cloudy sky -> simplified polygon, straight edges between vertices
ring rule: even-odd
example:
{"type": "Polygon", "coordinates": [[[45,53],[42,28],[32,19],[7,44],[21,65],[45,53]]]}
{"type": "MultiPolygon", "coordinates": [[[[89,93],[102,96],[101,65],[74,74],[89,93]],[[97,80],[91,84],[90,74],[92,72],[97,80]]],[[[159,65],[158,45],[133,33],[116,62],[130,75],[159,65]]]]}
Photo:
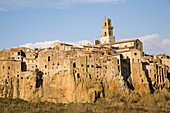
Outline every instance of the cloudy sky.
{"type": "Polygon", "coordinates": [[[58,41],[75,43],[82,42],[92,42],[96,39],[100,39],[101,33],[101,24],[103,18],[106,17],[112,19],[112,23],[114,27],[114,34],[116,37],[116,41],[124,39],[133,39],[138,38],[143,41],[144,45],[144,50],[148,53],[152,54],[161,53],[165,53],[170,54],[170,0],[0,0],[0,49],[20,46],[22,45],[35,47],[36,46],[43,46],[51,44],[53,42],[58,41]]]}

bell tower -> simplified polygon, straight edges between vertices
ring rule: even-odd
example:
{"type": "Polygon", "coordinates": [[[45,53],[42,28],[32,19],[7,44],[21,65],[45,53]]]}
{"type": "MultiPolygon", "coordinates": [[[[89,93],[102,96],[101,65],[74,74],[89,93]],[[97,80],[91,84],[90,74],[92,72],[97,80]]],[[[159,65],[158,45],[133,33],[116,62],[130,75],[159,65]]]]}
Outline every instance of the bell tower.
{"type": "Polygon", "coordinates": [[[104,20],[103,18],[102,32],[101,42],[102,44],[106,44],[110,43],[115,42],[115,37],[113,35],[113,27],[111,23],[111,19],[105,18],[104,20]]]}

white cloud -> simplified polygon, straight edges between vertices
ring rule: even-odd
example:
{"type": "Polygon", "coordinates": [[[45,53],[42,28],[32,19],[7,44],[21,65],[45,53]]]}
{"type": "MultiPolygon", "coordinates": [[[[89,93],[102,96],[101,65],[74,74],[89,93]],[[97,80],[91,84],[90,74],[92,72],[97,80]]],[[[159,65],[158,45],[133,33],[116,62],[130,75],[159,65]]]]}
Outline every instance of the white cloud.
{"type": "Polygon", "coordinates": [[[79,4],[84,3],[82,4],[86,3],[84,4],[99,3],[115,3],[124,1],[126,0],[0,0],[0,11],[15,9],[20,8],[30,7],[39,8],[48,7],[59,8],[72,5],[75,4],[79,4]]]}
{"type": "MultiPolygon", "coordinates": [[[[160,35],[158,34],[152,34],[148,35],[142,36],[135,38],[130,38],[133,39],[140,39],[143,43],[144,52],[148,54],[164,54],[164,53],[168,55],[170,55],[170,39],[166,39],[160,38],[160,35]]],[[[128,39],[121,39],[121,41],[124,40],[130,40],[128,39]]]]}
{"type": "MultiPolygon", "coordinates": [[[[150,34],[152,35],[147,35],[136,38],[132,38],[135,39],[139,39],[143,42],[144,52],[148,54],[157,54],[164,53],[170,55],[170,39],[161,39],[159,34],[150,34]]],[[[36,48],[46,48],[51,47],[53,43],[57,42],[61,42],[62,41],[56,40],[54,41],[46,41],[42,42],[28,43],[18,46],[21,47],[36,48]]],[[[87,43],[92,44],[92,42],[88,40],[80,40],[82,41],[70,42],[62,42],[64,43],[65,43],[78,46],[87,44],[89,44],[87,43]]],[[[126,40],[128,39],[123,39],[126,40]]]]}
{"type": "Polygon", "coordinates": [[[153,54],[165,53],[169,55],[170,55],[170,39],[164,39],[160,38],[160,35],[158,34],[150,34],[152,35],[147,35],[139,37],[137,38],[140,39],[143,43],[144,51],[148,53],[153,54]]]}
{"type": "Polygon", "coordinates": [[[42,42],[28,43],[18,46],[21,47],[34,48],[47,48],[51,47],[53,43],[58,42],[66,43],[69,44],[73,45],[78,46],[84,45],[89,43],[89,44],[93,43],[87,40],[83,40],[74,42],[64,42],[57,40],[54,41],[44,41],[42,42]]]}

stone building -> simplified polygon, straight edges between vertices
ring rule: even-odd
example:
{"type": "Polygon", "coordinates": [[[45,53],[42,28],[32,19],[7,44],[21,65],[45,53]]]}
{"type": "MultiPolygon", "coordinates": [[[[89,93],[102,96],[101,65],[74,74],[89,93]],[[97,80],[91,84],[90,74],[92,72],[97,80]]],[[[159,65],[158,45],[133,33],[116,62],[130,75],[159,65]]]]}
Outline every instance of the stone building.
{"type": "Polygon", "coordinates": [[[153,56],[144,54],[142,42],[138,39],[115,42],[115,38],[113,35],[113,28],[111,23],[111,19],[104,18],[102,25],[102,34],[101,41],[96,40],[94,45],[90,44],[84,45],[82,47],[78,47],[73,45],[58,42],[53,44],[50,48],[41,49],[19,48],[12,48],[8,50],[0,50],[0,97],[21,98],[30,101],[38,101],[61,102],[65,103],[76,102],[93,102],[102,97],[106,97],[110,95],[113,91],[117,91],[128,94],[131,92],[135,91],[141,94],[147,94],[152,93],[157,90],[161,90],[165,89],[168,91],[170,88],[169,80],[170,82],[170,59],[168,55],[162,54],[153,56]]]}

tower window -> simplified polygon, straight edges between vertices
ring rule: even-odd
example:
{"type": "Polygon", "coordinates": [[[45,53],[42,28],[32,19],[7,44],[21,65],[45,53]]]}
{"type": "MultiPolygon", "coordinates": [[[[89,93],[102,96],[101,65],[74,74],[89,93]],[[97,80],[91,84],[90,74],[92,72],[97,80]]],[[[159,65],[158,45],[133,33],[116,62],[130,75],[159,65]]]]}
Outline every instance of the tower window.
{"type": "Polygon", "coordinates": [[[108,25],[110,25],[110,21],[109,20],[108,25]]]}
{"type": "Polygon", "coordinates": [[[105,21],[105,27],[107,25],[105,21]]]}
{"type": "Polygon", "coordinates": [[[111,31],[110,30],[109,35],[112,35],[111,31]]]}
{"type": "Polygon", "coordinates": [[[106,31],[105,33],[105,37],[107,35],[106,31]]]}

